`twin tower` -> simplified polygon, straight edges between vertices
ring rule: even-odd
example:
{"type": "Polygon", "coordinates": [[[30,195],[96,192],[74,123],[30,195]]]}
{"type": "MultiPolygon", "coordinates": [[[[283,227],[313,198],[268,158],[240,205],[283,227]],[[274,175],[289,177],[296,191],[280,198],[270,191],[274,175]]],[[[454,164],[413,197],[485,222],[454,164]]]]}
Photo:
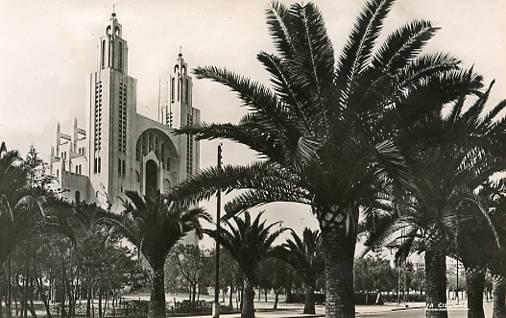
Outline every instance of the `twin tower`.
{"type": "Polygon", "coordinates": [[[107,206],[115,210],[121,209],[121,199],[126,191],[136,191],[144,195],[153,196],[159,191],[165,191],[198,171],[200,163],[200,145],[189,135],[174,135],[174,129],[200,122],[200,111],[193,106],[192,93],[192,78],[188,75],[189,69],[180,52],[171,70],[160,78],[158,105],[158,120],[151,119],[137,113],[136,79],[128,75],[128,46],[122,35],[122,27],[114,12],[98,45],[99,52],[97,70],[90,75],[85,128],[81,128],[75,120],[72,134],[62,133],[59,123],[57,128],[56,145],[52,147],[50,163],[50,172],[55,178],[53,189],[61,196],[71,201],[80,201],[95,202],[103,206],[107,206]]]}

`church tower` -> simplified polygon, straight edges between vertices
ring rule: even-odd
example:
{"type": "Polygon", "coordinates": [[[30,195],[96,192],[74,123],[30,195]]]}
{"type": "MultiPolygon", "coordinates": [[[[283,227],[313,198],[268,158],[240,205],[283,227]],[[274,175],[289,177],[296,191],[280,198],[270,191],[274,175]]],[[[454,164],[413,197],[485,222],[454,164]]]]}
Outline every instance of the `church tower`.
{"type": "MultiPolygon", "coordinates": [[[[200,121],[200,111],[193,107],[192,92],[193,88],[192,79],[189,75],[188,66],[183,57],[182,51],[180,51],[175,62],[167,74],[162,74],[160,78],[159,97],[159,122],[172,128],[179,128],[195,124],[200,121]]],[[[194,158],[199,158],[200,154],[199,142],[196,142],[192,136],[187,135],[180,139],[179,149],[181,149],[181,163],[186,166],[180,177],[184,179],[192,175],[199,170],[199,161],[194,158]]]]}
{"type": "Polygon", "coordinates": [[[128,48],[127,43],[122,37],[122,27],[113,11],[109,22],[105,27],[103,36],[99,38],[97,70],[89,76],[89,105],[87,113],[87,127],[89,134],[89,147],[88,168],[90,181],[96,192],[96,199],[99,204],[109,203],[114,204],[119,196],[126,190],[131,190],[125,188],[132,173],[132,155],[135,141],[130,140],[129,132],[135,124],[136,106],[136,80],[128,75],[128,48]]]}

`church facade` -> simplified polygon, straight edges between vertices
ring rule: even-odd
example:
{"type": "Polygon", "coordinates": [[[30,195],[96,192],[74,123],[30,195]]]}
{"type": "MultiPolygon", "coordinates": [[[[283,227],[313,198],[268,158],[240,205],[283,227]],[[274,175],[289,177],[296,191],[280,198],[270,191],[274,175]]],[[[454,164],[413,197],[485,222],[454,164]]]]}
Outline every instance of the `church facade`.
{"type": "Polygon", "coordinates": [[[180,52],[172,68],[160,78],[158,110],[158,120],[153,120],[137,113],[136,108],[136,79],[128,74],[128,46],[122,35],[122,27],[114,12],[99,41],[97,70],[89,75],[88,99],[84,127],[74,120],[72,133],[62,132],[59,122],[56,131],[56,144],[51,147],[51,156],[49,162],[49,172],[55,179],[53,189],[62,197],[70,201],[85,201],[116,210],[121,210],[124,191],[135,191],[143,195],[152,195],[160,191],[166,191],[199,170],[200,145],[190,135],[174,135],[174,129],[200,121],[200,111],[192,105],[192,79],[188,74],[188,67],[180,52]]]}

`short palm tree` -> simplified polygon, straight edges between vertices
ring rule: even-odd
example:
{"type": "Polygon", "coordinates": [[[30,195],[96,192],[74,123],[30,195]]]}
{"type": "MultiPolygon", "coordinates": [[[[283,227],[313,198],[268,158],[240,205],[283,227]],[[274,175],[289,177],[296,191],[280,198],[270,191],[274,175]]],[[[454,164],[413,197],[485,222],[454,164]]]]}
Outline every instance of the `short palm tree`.
{"type": "Polygon", "coordinates": [[[257,57],[271,76],[273,89],[223,68],[211,67],[197,68],[194,72],[198,78],[207,78],[225,85],[237,93],[245,106],[251,110],[238,124],[202,124],[180,130],[181,134],[192,134],[198,139],[226,138],[247,145],[266,159],[247,166],[208,169],[180,185],[176,193],[178,199],[193,202],[211,197],[218,190],[249,189],[227,205],[229,211],[236,212],[261,204],[280,201],[298,202],[310,205],[319,222],[322,238],[322,247],[326,262],[326,316],[331,317],[355,317],[353,294],[353,265],[360,205],[372,192],[381,191],[393,184],[405,184],[409,178],[404,160],[394,142],[399,109],[403,109],[403,113],[415,117],[424,112],[423,104],[416,108],[402,108],[404,100],[435,79],[452,83],[463,80],[458,75],[446,77],[458,68],[459,61],[448,54],[441,53],[420,55],[421,51],[437,30],[429,21],[417,20],[403,26],[391,34],[378,49],[374,50],[384,20],[393,4],[394,0],[368,0],[357,20],[341,55],[336,59],[321,13],[313,3],[295,4],[287,7],[275,1],[267,10],[267,23],[278,55],[260,52],[257,57]]]}
{"type": "Polygon", "coordinates": [[[267,225],[265,221],[261,221],[262,213],[259,213],[255,219],[252,219],[249,212],[245,212],[243,218],[236,216],[232,217],[233,223],[229,220],[226,221],[226,226],[219,232],[211,230],[205,231],[231,253],[231,256],[236,260],[244,275],[245,292],[242,310],[241,314],[241,318],[254,318],[254,288],[256,279],[255,274],[257,267],[261,260],[273,255],[273,243],[285,229],[282,228],[274,230],[273,228],[280,223],[274,223],[267,225]]]}
{"type": "Polygon", "coordinates": [[[277,256],[292,266],[303,278],[305,286],[305,302],[303,314],[315,314],[314,290],[318,278],[324,269],[324,263],[323,256],[321,252],[321,237],[319,231],[305,228],[303,232],[302,239],[297,233],[292,231],[292,236],[286,240],[280,248],[276,250],[277,256]]]}
{"type": "MultiPolygon", "coordinates": [[[[475,258],[481,258],[487,260],[486,266],[492,275],[493,285],[493,296],[494,300],[493,311],[493,318],[502,318],[506,317],[506,254],[505,250],[506,242],[506,184],[504,179],[497,182],[491,183],[483,186],[480,190],[480,196],[484,196],[489,200],[484,205],[489,208],[489,214],[499,239],[499,246],[496,244],[481,244],[472,250],[480,250],[474,254],[475,258]]],[[[477,235],[469,240],[474,243],[477,239],[482,242],[487,230],[487,226],[475,223],[471,225],[477,235]]]]}
{"type": "Polygon", "coordinates": [[[127,200],[124,204],[125,209],[120,216],[110,213],[107,217],[107,221],[113,224],[120,233],[129,241],[136,246],[138,250],[145,258],[153,270],[151,295],[149,309],[149,317],[165,317],[166,311],[164,280],[164,265],[168,254],[178,241],[191,231],[195,231],[201,238],[202,230],[200,220],[211,221],[210,216],[200,208],[194,208],[188,209],[176,204],[165,195],[159,195],[155,198],[142,197],[135,192],[126,191],[127,200]]]}
{"type": "Polygon", "coordinates": [[[36,216],[41,215],[40,198],[30,193],[27,187],[27,171],[23,168],[22,161],[17,151],[8,151],[4,142],[0,146],[0,266],[4,262],[20,240],[24,237],[24,233],[30,230],[34,224],[36,216]]]}

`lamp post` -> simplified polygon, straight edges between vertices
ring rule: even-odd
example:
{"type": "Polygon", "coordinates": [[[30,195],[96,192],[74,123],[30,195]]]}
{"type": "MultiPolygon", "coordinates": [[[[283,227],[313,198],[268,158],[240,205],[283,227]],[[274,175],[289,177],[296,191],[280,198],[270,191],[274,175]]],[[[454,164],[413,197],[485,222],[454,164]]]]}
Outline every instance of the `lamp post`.
{"type": "MultiPolygon", "coordinates": [[[[215,244],[215,250],[216,254],[215,259],[215,297],[213,307],[213,318],[219,318],[219,310],[220,306],[219,297],[220,290],[219,281],[220,254],[220,248],[219,239],[216,239],[215,244]]],[[[221,190],[218,190],[217,195],[217,205],[216,228],[216,236],[219,237],[221,229],[221,190]]],[[[221,169],[222,163],[222,146],[221,142],[218,146],[217,157],[217,163],[218,169],[221,169]]]]}

